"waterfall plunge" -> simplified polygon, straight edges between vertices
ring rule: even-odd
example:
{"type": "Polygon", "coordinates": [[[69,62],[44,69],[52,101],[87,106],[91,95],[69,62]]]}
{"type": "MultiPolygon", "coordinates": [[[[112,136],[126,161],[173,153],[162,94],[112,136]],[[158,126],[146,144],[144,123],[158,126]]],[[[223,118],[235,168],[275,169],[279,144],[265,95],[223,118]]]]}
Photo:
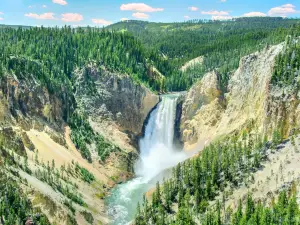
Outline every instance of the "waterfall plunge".
{"type": "Polygon", "coordinates": [[[137,204],[141,200],[144,193],[154,186],[156,181],[155,177],[166,169],[174,166],[187,158],[186,154],[184,152],[176,150],[173,143],[174,135],[175,116],[176,112],[176,106],[178,95],[174,94],[175,95],[168,95],[162,96],[162,100],[157,107],[151,114],[145,130],[145,135],[140,141],[140,158],[135,167],[136,178],[124,184],[119,185],[113,190],[111,195],[107,201],[109,215],[113,218],[113,224],[118,225],[128,224],[134,217],[137,204]]]}
{"type": "Polygon", "coordinates": [[[145,130],[145,134],[144,138],[140,140],[140,159],[136,166],[135,171],[137,175],[142,177],[148,181],[165,169],[169,168],[175,165],[183,159],[185,159],[185,153],[178,151],[176,151],[173,143],[176,108],[176,106],[178,95],[171,95],[169,96],[164,96],[156,109],[151,113],[150,118],[147,125],[145,130]]]}

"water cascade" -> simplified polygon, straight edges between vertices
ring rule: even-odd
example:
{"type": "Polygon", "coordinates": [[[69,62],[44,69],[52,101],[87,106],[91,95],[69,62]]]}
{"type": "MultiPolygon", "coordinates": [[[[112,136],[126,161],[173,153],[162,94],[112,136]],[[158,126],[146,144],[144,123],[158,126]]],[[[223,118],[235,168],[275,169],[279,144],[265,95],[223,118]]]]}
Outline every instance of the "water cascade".
{"type": "Polygon", "coordinates": [[[145,135],[140,141],[140,158],[135,167],[136,178],[118,186],[112,190],[111,196],[106,201],[109,215],[112,217],[114,225],[124,225],[129,223],[134,217],[136,210],[137,203],[142,200],[143,194],[155,185],[156,181],[161,180],[161,176],[157,176],[167,169],[173,167],[179,162],[185,160],[187,157],[185,153],[174,148],[174,129],[176,109],[178,94],[173,94],[171,95],[163,95],[161,101],[155,110],[153,110],[151,114],[145,129],[145,135]]]}

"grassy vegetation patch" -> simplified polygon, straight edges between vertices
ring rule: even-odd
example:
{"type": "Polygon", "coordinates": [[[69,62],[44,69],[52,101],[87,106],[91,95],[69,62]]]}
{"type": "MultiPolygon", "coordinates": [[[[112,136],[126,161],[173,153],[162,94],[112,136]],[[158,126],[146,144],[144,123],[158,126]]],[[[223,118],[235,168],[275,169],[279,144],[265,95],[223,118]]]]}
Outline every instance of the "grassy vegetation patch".
{"type": "Polygon", "coordinates": [[[89,212],[85,211],[81,211],[83,212],[80,212],[88,223],[93,224],[94,220],[94,219],[93,215],[89,212]]]}

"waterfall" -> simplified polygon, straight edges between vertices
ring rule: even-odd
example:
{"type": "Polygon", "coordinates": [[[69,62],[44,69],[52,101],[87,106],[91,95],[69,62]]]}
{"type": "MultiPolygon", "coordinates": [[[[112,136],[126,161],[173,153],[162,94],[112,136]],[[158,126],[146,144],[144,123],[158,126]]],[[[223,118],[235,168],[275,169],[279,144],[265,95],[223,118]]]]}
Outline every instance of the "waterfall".
{"type": "Polygon", "coordinates": [[[155,177],[166,169],[174,166],[181,161],[185,160],[186,156],[184,152],[175,149],[173,142],[174,142],[174,127],[178,94],[174,94],[170,95],[163,95],[161,101],[154,111],[152,111],[145,129],[145,136],[139,141],[140,151],[140,158],[135,166],[135,172],[138,177],[124,184],[119,185],[113,190],[111,195],[107,200],[108,212],[114,219],[113,224],[122,225],[129,223],[134,217],[137,204],[142,198],[144,193],[154,186],[156,181],[155,177]]]}
{"type": "Polygon", "coordinates": [[[140,140],[140,159],[136,166],[135,171],[137,175],[149,180],[163,170],[172,166],[176,163],[180,161],[182,154],[177,154],[180,152],[175,151],[173,143],[174,133],[175,118],[177,101],[178,95],[169,95],[167,96],[163,96],[161,101],[156,109],[151,113],[150,118],[147,125],[145,130],[145,134],[144,138],[140,140]]]}

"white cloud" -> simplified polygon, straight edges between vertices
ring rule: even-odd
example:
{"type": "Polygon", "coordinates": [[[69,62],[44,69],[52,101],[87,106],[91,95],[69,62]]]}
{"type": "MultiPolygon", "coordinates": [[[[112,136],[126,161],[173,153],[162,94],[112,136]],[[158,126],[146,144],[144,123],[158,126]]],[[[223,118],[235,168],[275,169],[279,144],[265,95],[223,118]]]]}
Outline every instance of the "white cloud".
{"type": "Polygon", "coordinates": [[[229,20],[234,18],[232,16],[228,16],[216,15],[217,16],[212,16],[212,20],[229,20]]]}
{"type": "Polygon", "coordinates": [[[0,16],[0,21],[5,19],[1,17],[0,16]]]}
{"type": "Polygon", "coordinates": [[[149,17],[149,15],[144,13],[138,12],[134,13],[133,12],[132,16],[138,19],[148,19],[149,17]]]}
{"type": "Polygon", "coordinates": [[[31,13],[27,13],[29,14],[25,14],[25,16],[30,18],[44,20],[52,20],[56,19],[54,17],[54,13],[47,13],[39,14],[31,13]]]}
{"type": "Polygon", "coordinates": [[[29,5],[28,8],[34,8],[36,6],[34,5],[29,5]]]}
{"type": "Polygon", "coordinates": [[[184,19],[190,19],[190,17],[188,16],[184,16],[184,19]]]}
{"type": "Polygon", "coordinates": [[[221,11],[212,10],[208,11],[202,11],[201,14],[205,15],[220,16],[228,16],[229,14],[229,12],[225,11],[221,11]]]}
{"type": "Polygon", "coordinates": [[[284,5],[272,8],[269,10],[268,15],[273,16],[282,16],[284,17],[288,15],[293,14],[299,13],[299,11],[297,11],[295,6],[291,4],[286,4],[284,5]]]}
{"type": "Polygon", "coordinates": [[[47,5],[44,5],[41,7],[46,8],[47,8],[47,5]]]}
{"type": "Polygon", "coordinates": [[[62,16],[61,20],[65,22],[79,22],[83,20],[83,16],[81,14],[75,13],[65,13],[67,14],[62,14],[62,16]]]}
{"type": "Polygon", "coordinates": [[[96,24],[99,24],[105,26],[112,24],[112,23],[113,22],[102,19],[92,19],[92,22],[96,24]]]}
{"type": "Polygon", "coordinates": [[[0,12],[0,15],[4,15],[4,13],[2,12],[0,12]]]}
{"type": "Polygon", "coordinates": [[[228,1],[226,0],[220,0],[220,2],[224,3],[228,1]]]}
{"type": "Polygon", "coordinates": [[[267,16],[267,14],[260,12],[251,12],[243,14],[242,18],[243,17],[263,17],[267,16]]]}
{"type": "Polygon", "coordinates": [[[63,5],[67,5],[68,4],[67,1],[63,0],[52,0],[53,3],[63,5]]]}
{"type": "Polygon", "coordinates": [[[164,9],[162,8],[154,8],[150,6],[145,4],[146,3],[131,3],[127,4],[122,4],[120,8],[120,10],[125,11],[130,11],[145,12],[149,12],[147,13],[153,12],[157,12],[164,11],[164,9]]]}
{"type": "Polygon", "coordinates": [[[130,19],[126,18],[121,18],[120,21],[125,22],[123,21],[128,21],[130,19]]]}
{"type": "Polygon", "coordinates": [[[198,8],[194,6],[192,6],[187,8],[191,11],[198,11],[198,8]]]}

